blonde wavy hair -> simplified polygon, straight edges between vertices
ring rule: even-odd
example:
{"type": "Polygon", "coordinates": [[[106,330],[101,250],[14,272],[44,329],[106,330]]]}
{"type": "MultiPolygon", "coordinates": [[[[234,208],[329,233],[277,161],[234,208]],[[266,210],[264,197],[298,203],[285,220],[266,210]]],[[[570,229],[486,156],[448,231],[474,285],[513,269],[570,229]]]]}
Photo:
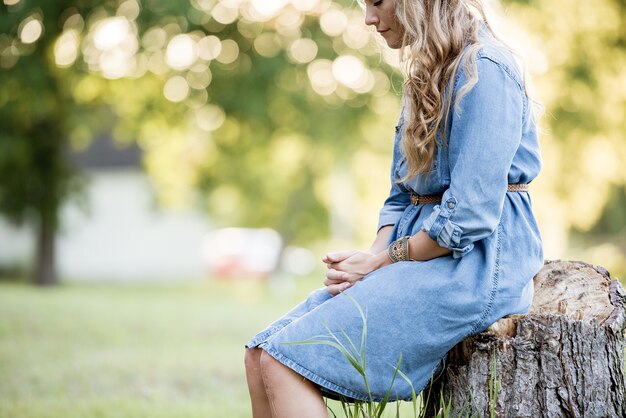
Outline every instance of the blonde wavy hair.
{"type": "Polygon", "coordinates": [[[436,135],[443,124],[443,141],[447,143],[446,121],[452,106],[452,91],[446,91],[450,81],[454,80],[462,63],[468,81],[456,95],[455,105],[478,81],[476,62],[476,56],[479,49],[478,32],[481,20],[488,26],[481,0],[396,0],[396,16],[405,31],[402,44],[402,61],[405,66],[405,80],[403,88],[407,109],[405,131],[402,141],[402,149],[408,164],[407,176],[399,181],[406,181],[431,170],[436,149],[436,135]]]}

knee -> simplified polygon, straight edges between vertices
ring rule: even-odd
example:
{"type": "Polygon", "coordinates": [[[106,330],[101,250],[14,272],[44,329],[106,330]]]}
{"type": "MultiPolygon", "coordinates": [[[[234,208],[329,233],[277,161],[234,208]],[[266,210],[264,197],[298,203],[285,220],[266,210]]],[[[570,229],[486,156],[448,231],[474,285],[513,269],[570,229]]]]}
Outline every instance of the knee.
{"type": "Polygon", "coordinates": [[[275,359],[273,357],[263,350],[261,350],[259,362],[260,364],[260,369],[264,380],[270,380],[278,374],[282,368],[282,364],[275,359]]]}
{"type": "Polygon", "coordinates": [[[260,370],[260,357],[264,350],[257,348],[247,348],[245,352],[244,359],[245,368],[248,373],[258,373],[260,370]]]}

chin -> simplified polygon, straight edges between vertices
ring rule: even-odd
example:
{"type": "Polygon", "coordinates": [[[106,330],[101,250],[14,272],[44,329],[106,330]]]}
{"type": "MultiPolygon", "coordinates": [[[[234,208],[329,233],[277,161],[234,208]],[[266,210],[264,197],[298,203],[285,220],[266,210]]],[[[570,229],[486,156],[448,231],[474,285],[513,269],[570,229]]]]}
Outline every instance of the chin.
{"type": "Polygon", "coordinates": [[[401,38],[397,38],[389,39],[385,38],[386,43],[389,48],[394,49],[400,49],[402,46],[402,40],[401,38]]]}
{"type": "Polygon", "coordinates": [[[397,41],[393,42],[387,42],[388,47],[392,49],[400,49],[402,46],[402,42],[400,41],[397,41]]]}

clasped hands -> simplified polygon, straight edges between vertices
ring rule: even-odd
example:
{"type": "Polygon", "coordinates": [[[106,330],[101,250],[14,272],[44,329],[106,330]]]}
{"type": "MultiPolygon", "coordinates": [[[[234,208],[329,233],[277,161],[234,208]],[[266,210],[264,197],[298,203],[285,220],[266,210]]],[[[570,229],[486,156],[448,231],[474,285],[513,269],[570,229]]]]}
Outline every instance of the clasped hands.
{"type": "Polygon", "coordinates": [[[349,251],[329,253],[321,260],[326,264],[328,269],[324,283],[329,293],[334,296],[347,289],[366,275],[384,265],[387,257],[385,253],[377,254],[355,250],[349,251]]]}

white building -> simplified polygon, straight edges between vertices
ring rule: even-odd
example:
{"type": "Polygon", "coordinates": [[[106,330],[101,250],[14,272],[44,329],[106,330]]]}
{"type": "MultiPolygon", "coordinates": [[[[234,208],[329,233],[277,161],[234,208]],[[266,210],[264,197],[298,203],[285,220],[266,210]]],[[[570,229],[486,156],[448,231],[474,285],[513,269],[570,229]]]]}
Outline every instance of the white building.
{"type": "MultiPolygon", "coordinates": [[[[202,242],[210,227],[207,216],[193,210],[172,212],[160,209],[155,204],[155,192],[148,177],[142,172],[140,165],[141,151],[137,148],[117,149],[112,140],[106,136],[95,140],[89,148],[75,158],[78,166],[84,169],[89,180],[85,198],[86,211],[75,202],[67,204],[61,210],[61,228],[57,237],[57,269],[61,280],[95,281],[191,280],[206,277],[202,260],[202,242]]],[[[27,266],[32,262],[34,247],[34,235],[29,228],[16,228],[0,218],[0,266],[27,266]]]]}

